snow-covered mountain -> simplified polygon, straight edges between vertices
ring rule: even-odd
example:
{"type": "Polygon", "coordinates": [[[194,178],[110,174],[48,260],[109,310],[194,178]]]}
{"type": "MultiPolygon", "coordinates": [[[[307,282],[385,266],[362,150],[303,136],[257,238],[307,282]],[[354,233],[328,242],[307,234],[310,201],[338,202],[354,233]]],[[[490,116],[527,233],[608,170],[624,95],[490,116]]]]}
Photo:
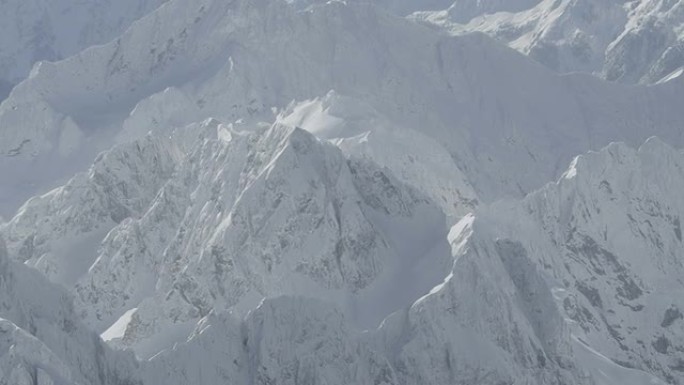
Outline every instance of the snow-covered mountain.
{"type": "Polygon", "coordinates": [[[445,215],[426,197],[396,180],[392,174],[361,158],[346,159],[334,145],[319,142],[311,133],[279,124],[252,132],[240,132],[212,121],[184,128],[200,139],[194,146],[178,147],[186,139],[158,140],[153,136],[119,146],[99,157],[88,173],[78,175],[66,185],[24,204],[17,216],[2,228],[13,256],[45,273],[52,280],[73,288],[78,297],[77,308],[87,322],[108,337],[137,348],[141,357],[155,354],[181,333],[216,307],[243,314],[257,305],[261,298],[278,295],[315,293],[344,307],[360,325],[372,326],[411,299],[415,300],[439,282],[449,260],[445,215]],[[413,282],[398,291],[396,284],[410,276],[413,282]]]}
{"type": "MultiPolygon", "coordinates": [[[[643,372],[650,373],[670,383],[681,383],[683,362],[681,333],[682,283],[682,244],[680,220],[684,212],[677,194],[684,179],[684,153],[652,138],[637,151],[622,144],[613,144],[602,151],[577,158],[561,179],[526,197],[523,201],[498,203],[481,211],[470,227],[472,232],[456,254],[454,270],[443,285],[412,306],[411,311],[433,304],[442,306],[411,324],[411,330],[427,327],[429,336],[434,336],[435,319],[463,319],[460,327],[476,325],[477,335],[489,336],[506,351],[527,340],[516,336],[514,344],[506,343],[500,330],[526,330],[513,327],[515,311],[522,311],[524,320],[532,327],[531,343],[540,354],[527,357],[532,367],[557,364],[566,369],[575,365],[599,383],[653,383],[643,372]],[[497,297],[498,289],[513,298],[497,297]]],[[[453,336],[458,323],[448,323],[432,341],[443,341],[453,336]]],[[[430,345],[424,344],[412,352],[427,351],[430,345]]],[[[513,355],[524,368],[525,356],[513,355]]],[[[535,383],[553,383],[548,377],[535,383]]],[[[495,356],[486,351],[481,359],[495,356]]],[[[586,377],[579,382],[591,383],[586,377]]],[[[481,361],[474,368],[483,368],[481,361]]]]}
{"type": "Polygon", "coordinates": [[[606,83],[585,76],[561,77],[481,35],[449,37],[362,2],[326,2],[302,9],[277,1],[191,2],[174,0],[133,25],[121,38],[58,63],[44,63],[0,105],[0,153],[5,154],[1,171],[13,181],[0,187],[5,215],[10,215],[21,201],[86,167],[98,152],[108,148],[113,140],[126,141],[144,134],[151,128],[181,126],[213,116],[224,122],[274,120],[273,111],[279,112],[293,101],[305,102],[324,97],[332,90],[384,118],[390,126],[406,127],[439,142],[468,180],[458,185],[470,184],[480,200],[489,201],[505,195],[521,196],[556,176],[574,155],[619,139],[636,146],[654,133],[675,144],[682,143],[681,123],[684,113],[678,103],[683,93],[681,80],[653,88],[629,87],[606,83]]]}
{"type": "Polygon", "coordinates": [[[598,1],[586,0],[555,0],[491,1],[459,0],[441,10],[423,10],[416,4],[414,17],[441,26],[454,33],[483,32],[505,43],[550,68],[562,73],[575,72],[591,73],[612,81],[653,84],[680,76],[684,70],[684,2],[661,0],[631,1],[619,0],[598,1]]]}
{"type": "Polygon", "coordinates": [[[131,23],[155,9],[166,1],[162,0],[121,0],[114,2],[99,0],[73,1],[25,0],[7,0],[0,3],[0,69],[0,101],[6,97],[12,86],[26,78],[35,63],[42,60],[53,61],[59,60],[77,53],[93,45],[105,43],[121,34],[131,23]]]}
{"type": "Polygon", "coordinates": [[[88,174],[74,178],[67,186],[29,203],[1,230],[10,241],[10,252],[38,267],[62,264],[83,273],[75,282],[79,314],[108,340],[135,348],[142,359],[140,374],[146,383],[248,382],[266,383],[270,380],[341,383],[435,384],[475,381],[494,384],[520,378],[524,383],[605,384],[680,383],[682,302],[681,217],[684,211],[677,193],[684,182],[684,153],[652,138],[637,151],[619,143],[575,159],[560,180],[519,200],[485,206],[458,222],[447,236],[439,208],[371,163],[343,157],[340,151],[303,131],[278,124],[247,132],[211,121],[177,130],[165,146],[155,145],[154,135],[118,147],[102,156],[88,174]],[[86,223],[106,216],[113,226],[96,252],[82,248],[82,241],[103,233],[86,225],[70,236],[75,249],[63,251],[71,261],[40,251],[57,249],[64,223],[86,223]],[[54,222],[29,233],[20,223],[36,223],[30,214],[52,205],[54,222]],[[145,174],[169,177],[156,194],[141,186],[157,184],[145,174]],[[146,207],[134,215],[115,202],[135,202],[146,207]],[[107,206],[92,198],[95,190],[112,199],[107,206]],[[149,171],[145,163],[170,169],[174,172],[149,171]],[[130,192],[123,197],[107,184],[130,192]],[[397,310],[376,329],[372,326],[397,310]],[[116,155],[142,153],[146,158],[116,155]]]}
{"type": "Polygon", "coordinates": [[[418,301],[389,317],[375,330],[361,332],[351,327],[343,312],[314,301],[297,298],[268,299],[243,319],[212,313],[200,322],[187,342],[161,354],[146,364],[147,377],[170,384],[194,382],[201,378],[213,384],[222,381],[268,383],[356,383],[429,384],[462,383],[495,384],[512,382],[531,384],[682,384],[682,272],[680,219],[684,211],[677,193],[684,182],[684,154],[653,138],[637,150],[620,143],[577,158],[561,179],[527,196],[524,200],[498,203],[460,221],[449,234],[454,265],[443,282],[418,301]],[[219,362],[212,366],[202,354],[207,352],[219,362]]]}
{"type": "MultiPolygon", "coordinates": [[[[650,46],[659,28],[677,31],[679,2],[473,1],[170,0],[111,41],[62,60],[39,64],[0,106],[0,214],[0,237],[6,241],[0,248],[0,384],[402,384],[579,384],[611,385],[684,384],[684,257],[681,223],[684,207],[678,193],[684,188],[684,78],[675,78],[649,86],[608,82],[588,74],[561,75],[483,33],[525,21],[510,32],[557,48],[564,66],[580,65],[565,33],[574,29],[592,37],[591,65],[578,70],[598,75],[622,27],[640,31],[650,46]],[[650,11],[658,28],[644,24],[650,11]]],[[[632,47],[623,52],[630,65],[653,56],[635,54],[632,47]]],[[[121,3],[123,11],[130,23],[141,15],[121,3]]]]}
{"type": "Polygon", "coordinates": [[[102,385],[141,384],[138,375],[138,364],[130,353],[117,352],[108,347],[94,332],[84,326],[74,311],[70,296],[61,288],[49,282],[36,271],[9,260],[4,243],[0,238],[0,384],[7,385],[49,384],[60,385],[76,385],[95,384],[102,385]]]}
{"type": "Polygon", "coordinates": [[[481,212],[479,220],[503,263],[519,278],[528,274],[538,274],[545,282],[545,289],[570,328],[573,340],[600,353],[618,365],[652,373],[671,383],[681,383],[684,362],[681,313],[684,288],[683,273],[681,219],[684,215],[684,207],[677,195],[684,181],[684,153],[652,137],[637,150],[621,144],[612,144],[599,152],[578,157],[559,181],[529,195],[520,203],[499,203],[481,212]],[[534,267],[534,273],[517,271],[524,264],[534,267]]]}

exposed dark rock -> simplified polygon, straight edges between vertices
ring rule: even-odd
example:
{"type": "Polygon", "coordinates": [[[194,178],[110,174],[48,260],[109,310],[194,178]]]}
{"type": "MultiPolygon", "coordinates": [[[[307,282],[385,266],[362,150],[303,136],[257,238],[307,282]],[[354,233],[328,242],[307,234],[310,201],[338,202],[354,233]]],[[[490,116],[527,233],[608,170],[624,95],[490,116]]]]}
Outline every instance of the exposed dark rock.
{"type": "Polygon", "coordinates": [[[663,320],[661,323],[661,327],[668,327],[678,320],[684,318],[684,316],[678,308],[674,306],[673,306],[668,309],[665,312],[663,320]]]}

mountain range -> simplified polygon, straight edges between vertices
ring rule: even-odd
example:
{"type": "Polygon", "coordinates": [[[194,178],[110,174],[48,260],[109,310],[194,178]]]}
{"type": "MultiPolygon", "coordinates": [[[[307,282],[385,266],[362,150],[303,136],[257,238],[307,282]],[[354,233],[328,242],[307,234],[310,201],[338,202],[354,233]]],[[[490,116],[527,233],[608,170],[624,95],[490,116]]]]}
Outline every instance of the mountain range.
{"type": "Polygon", "coordinates": [[[0,29],[22,37],[0,42],[0,78],[13,86],[0,108],[0,230],[0,384],[93,385],[210,384],[566,384],[626,385],[684,384],[684,258],[681,221],[684,216],[684,122],[681,44],[682,6],[680,1],[482,0],[430,1],[139,0],[103,5],[94,1],[41,4],[7,1],[0,8],[15,17],[0,29]]]}

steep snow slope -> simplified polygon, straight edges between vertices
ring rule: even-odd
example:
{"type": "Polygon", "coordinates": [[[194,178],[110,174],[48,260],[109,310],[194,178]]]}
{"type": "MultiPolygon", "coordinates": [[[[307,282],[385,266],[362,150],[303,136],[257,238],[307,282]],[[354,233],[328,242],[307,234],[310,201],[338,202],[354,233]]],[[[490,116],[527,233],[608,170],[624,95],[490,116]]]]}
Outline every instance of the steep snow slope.
{"type": "Polygon", "coordinates": [[[422,1],[412,0],[379,0],[374,3],[387,10],[402,16],[406,16],[418,11],[439,11],[448,8],[453,2],[453,0],[426,0],[422,1]]]}
{"type": "Polygon", "coordinates": [[[426,12],[434,12],[449,9],[453,20],[457,20],[462,23],[480,15],[506,11],[507,12],[515,12],[525,10],[539,3],[542,0],[378,0],[375,3],[392,12],[404,16],[409,16],[415,13],[426,12]]]}
{"type": "Polygon", "coordinates": [[[303,130],[277,124],[251,132],[240,132],[211,120],[179,130],[162,145],[153,136],[116,147],[101,156],[88,173],[77,176],[65,186],[26,203],[15,218],[0,229],[8,238],[12,255],[44,271],[53,280],[76,288],[79,311],[89,324],[103,332],[113,325],[122,344],[134,346],[142,357],[152,355],[189,332],[195,322],[215,308],[243,314],[254,307],[263,297],[285,294],[314,293],[341,306],[358,325],[375,326],[386,315],[427,292],[442,276],[449,259],[445,218],[441,210],[426,197],[395,179],[390,172],[362,159],[347,160],[334,145],[322,143],[303,130]]]}
{"type": "Polygon", "coordinates": [[[478,16],[503,12],[509,12],[513,13],[523,11],[531,8],[539,4],[540,0],[456,0],[443,9],[448,9],[450,15],[456,23],[465,23],[478,16]]]}
{"type": "Polygon", "coordinates": [[[418,12],[414,17],[442,26],[455,33],[483,32],[503,42],[552,69],[563,73],[572,72],[584,72],[594,74],[609,80],[627,83],[645,83],[650,84],[677,76],[684,65],[684,28],[684,2],[659,0],[635,1],[613,0],[608,1],[574,0],[556,0],[506,2],[496,1],[486,2],[463,0],[455,3],[443,11],[418,12]]]}
{"type": "Polygon", "coordinates": [[[320,138],[328,140],[335,144],[350,157],[370,160],[392,171],[400,180],[421,190],[440,206],[453,222],[474,209],[479,202],[477,195],[467,178],[441,143],[420,132],[396,123],[360,100],[344,96],[332,91],[323,97],[297,103],[293,102],[278,116],[277,121],[289,126],[303,128],[320,138]]]}
{"type": "MultiPolygon", "coordinates": [[[[518,201],[486,205],[502,196],[522,196],[563,172],[572,156],[619,138],[635,145],[656,132],[673,144],[683,144],[682,78],[651,87],[608,84],[584,75],[559,76],[482,35],[449,37],[358,2],[199,1],[173,1],[137,23],[119,39],[60,62],[42,64],[0,107],[0,145],[7,152],[0,165],[3,205],[14,211],[6,196],[17,200],[54,183],[85,165],[96,152],[119,143],[98,157],[90,168],[54,190],[28,201],[0,231],[8,239],[10,255],[74,290],[77,316],[116,346],[133,347],[142,361],[140,374],[126,356],[106,361],[146,383],[414,383],[634,384],[682,383],[681,218],[682,153],[652,139],[637,152],[622,144],[578,158],[560,180],[518,201]],[[448,235],[444,224],[462,218],[448,235]],[[231,124],[203,118],[214,115],[231,124]]],[[[17,381],[31,381],[32,362],[41,362],[55,382],[99,383],[100,341],[90,333],[32,339],[30,324],[1,313],[12,340],[0,342],[2,370],[13,372],[17,381]],[[23,356],[40,358],[17,359],[10,346],[29,346],[23,356]]],[[[28,304],[41,286],[36,276],[7,297],[28,304]]],[[[47,305],[46,325],[62,325],[47,305]]],[[[120,369],[107,369],[114,384],[120,369]]]]}
{"type": "MultiPolygon", "coordinates": [[[[636,151],[622,144],[612,144],[602,151],[578,157],[560,180],[528,196],[520,203],[501,203],[480,214],[480,225],[493,242],[492,246],[510,269],[519,269],[523,262],[529,264],[545,280],[547,295],[552,293],[556,308],[561,312],[575,339],[581,345],[587,345],[620,366],[650,372],[672,383],[683,383],[682,366],[684,362],[681,313],[684,288],[684,256],[682,244],[681,219],[684,215],[684,207],[677,193],[684,184],[684,154],[653,137],[636,151]]],[[[548,321],[539,323],[548,328],[548,321]]]]}
{"type": "Polygon", "coordinates": [[[429,384],[462,383],[578,384],[631,385],[681,383],[682,269],[681,232],[678,223],[684,211],[677,193],[684,182],[684,154],[652,138],[637,151],[619,143],[578,158],[562,179],[518,201],[498,203],[460,221],[449,234],[454,259],[451,273],[427,295],[386,319],[377,330],[362,332],[350,326],[343,313],[306,297],[268,299],[244,319],[213,313],[201,321],[187,342],[158,355],[143,365],[149,378],[171,384],[205,381],[308,383],[358,383],[429,384]],[[206,351],[215,361],[204,359],[206,351]]]}
{"type": "Polygon", "coordinates": [[[575,154],[607,144],[611,140],[620,139],[636,145],[654,133],[680,144],[683,111],[678,105],[682,92],[681,81],[654,88],[626,88],[580,77],[559,77],[482,36],[449,37],[384,12],[367,3],[327,2],[301,10],[278,1],[224,2],[205,0],[201,3],[173,1],[137,23],[118,40],[58,63],[41,65],[30,80],[24,81],[0,107],[0,152],[6,155],[0,170],[14,181],[0,190],[6,212],[17,206],[8,198],[27,197],[45,185],[87,163],[89,155],[109,145],[134,107],[123,139],[149,130],[138,125],[153,120],[160,127],[173,127],[213,115],[225,121],[273,119],[271,107],[285,108],[293,99],[303,101],[323,97],[332,89],[374,109],[397,126],[408,127],[441,143],[484,202],[505,195],[522,195],[561,173],[562,166],[575,154]],[[178,108],[161,108],[167,100],[178,108]]]}
{"type": "Polygon", "coordinates": [[[603,68],[603,75],[610,80],[632,82],[651,83],[681,76],[684,65],[684,1],[667,1],[661,0],[631,4],[628,23],[617,39],[608,46],[606,53],[606,62],[603,68]]]}
{"type": "Polygon", "coordinates": [[[369,344],[367,336],[359,334],[346,320],[343,313],[326,303],[310,298],[281,297],[265,300],[242,321],[227,314],[211,314],[200,322],[187,344],[181,344],[160,354],[142,365],[146,383],[182,384],[195,383],[200,380],[206,383],[266,384],[270,383],[287,384],[376,384],[381,385],[398,384],[391,366],[385,358],[369,344]]]}
{"type": "Polygon", "coordinates": [[[85,273],[94,261],[95,253],[102,238],[118,223],[145,210],[160,188],[172,174],[181,156],[180,152],[171,141],[149,137],[134,143],[120,146],[99,156],[88,172],[76,175],[64,186],[32,199],[25,203],[11,222],[2,225],[11,255],[20,261],[37,268],[53,281],[69,286],[73,285],[80,276],[85,273]]]}
{"type": "Polygon", "coordinates": [[[72,55],[92,45],[105,43],[121,34],[133,22],[163,4],[166,0],[126,0],[113,2],[100,0],[75,1],[23,0],[7,0],[0,3],[0,80],[0,100],[4,99],[10,90],[11,86],[26,78],[35,62],[43,60],[56,61],[72,55]]]}
{"type": "Polygon", "coordinates": [[[56,385],[83,385],[88,384],[129,385],[142,384],[136,379],[138,366],[132,355],[111,351],[97,335],[84,327],[74,312],[70,297],[60,288],[48,282],[39,273],[9,260],[4,243],[0,238],[0,384],[7,385],[51,384],[56,385]]]}
{"type": "Polygon", "coordinates": [[[415,304],[387,318],[376,331],[359,332],[344,312],[311,298],[293,297],[267,299],[243,317],[210,310],[184,342],[140,364],[144,383],[267,383],[276,379],[284,383],[320,383],[435,384],[469,382],[492,384],[514,381],[526,384],[665,384],[653,375],[675,384],[681,383],[682,266],[680,219],[684,211],[677,193],[684,183],[684,153],[652,138],[637,151],[619,143],[577,158],[561,179],[519,201],[498,203],[460,221],[449,234],[454,259],[450,275],[415,304]]]}

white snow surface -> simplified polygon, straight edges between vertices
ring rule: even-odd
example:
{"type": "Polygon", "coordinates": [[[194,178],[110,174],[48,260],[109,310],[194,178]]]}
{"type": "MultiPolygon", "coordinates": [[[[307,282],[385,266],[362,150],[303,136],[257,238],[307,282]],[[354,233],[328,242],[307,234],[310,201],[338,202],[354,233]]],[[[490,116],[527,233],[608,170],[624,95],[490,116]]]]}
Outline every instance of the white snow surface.
{"type": "Polygon", "coordinates": [[[127,311],[115,322],[106,330],[99,336],[105,341],[111,341],[115,339],[120,339],[124,337],[127,328],[131,321],[134,314],[137,310],[137,308],[134,308],[127,311]]]}
{"type": "Polygon", "coordinates": [[[530,0],[502,1],[460,0],[438,10],[416,6],[411,17],[436,25],[456,34],[482,32],[491,36],[552,69],[563,73],[576,72],[591,73],[611,81],[652,84],[664,80],[684,64],[684,2],[665,0],[640,0],[636,1],[614,0],[599,1],[589,0],[530,0]]]}
{"type": "MultiPolygon", "coordinates": [[[[682,235],[684,176],[684,86],[675,54],[647,79],[642,71],[654,55],[631,52],[663,31],[679,31],[679,1],[458,1],[170,0],[111,41],[54,63],[42,62],[0,105],[0,214],[0,287],[0,385],[295,384],[514,384],[603,385],[684,384],[684,259],[682,235]],[[511,24],[509,45],[542,62],[522,45],[556,47],[561,72],[580,71],[630,83],[659,83],[649,86],[608,82],[586,74],[561,75],[495,40],[511,24]],[[589,62],[581,62],[567,36],[586,35],[592,49],[589,62]],[[608,62],[609,51],[644,63],[608,62]],[[626,70],[614,79],[608,67],[626,70]]],[[[112,11],[102,28],[128,23],[112,11]]],[[[675,47],[677,39],[667,32],[662,46],[675,47]]],[[[131,21],[139,17],[122,2],[121,9],[131,21]]]]}
{"type": "MultiPolygon", "coordinates": [[[[324,98],[331,90],[388,120],[390,127],[399,126],[414,130],[441,144],[468,181],[455,181],[457,185],[471,184],[480,201],[490,202],[503,196],[522,196],[557,176],[574,155],[621,139],[635,146],[653,134],[677,145],[682,144],[681,81],[671,81],[656,87],[628,87],[604,83],[588,76],[558,76],[482,35],[448,36],[394,15],[365,2],[318,2],[303,9],[275,0],[190,2],[173,0],[131,26],[122,36],[105,45],[94,47],[57,63],[42,63],[0,106],[0,154],[4,154],[0,170],[11,181],[0,186],[0,211],[11,216],[22,200],[60,184],[90,163],[97,153],[110,147],[112,141],[132,139],[156,127],[162,131],[211,117],[227,122],[271,121],[294,100],[301,102],[324,98]]],[[[461,192],[467,200],[473,197],[469,192],[461,192]]]]}
{"type": "Polygon", "coordinates": [[[211,370],[200,351],[230,364],[217,373],[216,381],[304,383],[356,383],[429,384],[462,383],[495,384],[511,382],[530,384],[649,384],[682,383],[677,364],[682,361],[682,294],[681,230],[677,224],[684,213],[676,192],[684,180],[684,154],[653,138],[636,151],[620,143],[578,158],[575,177],[550,184],[519,201],[502,202],[479,210],[479,216],[468,215],[454,227],[448,237],[452,245],[453,267],[442,283],[408,307],[391,315],[376,329],[363,332],[353,328],[344,313],[311,300],[284,298],[267,299],[244,318],[211,313],[201,321],[187,342],[152,358],[145,375],[173,383],[190,383],[211,370]]]}
{"type": "Polygon", "coordinates": [[[74,311],[71,298],[63,288],[49,282],[38,272],[8,259],[4,242],[0,238],[0,384],[7,385],[51,384],[58,385],[77,385],[96,384],[101,385],[140,384],[137,373],[138,364],[131,353],[112,351],[97,335],[84,325],[74,311]]]}
{"type": "Polygon", "coordinates": [[[77,53],[93,45],[105,43],[121,34],[135,21],[159,7],[166,0],[120,0],[116,1],[92,0],[79,1],[71,0],[52,1],[48,0],[7,0],[0,3],[0,79],[0,101],[6,97],[12,86],[25,79],[29,74],[34,64],[40,61],[57,61],[77,53]]]}

